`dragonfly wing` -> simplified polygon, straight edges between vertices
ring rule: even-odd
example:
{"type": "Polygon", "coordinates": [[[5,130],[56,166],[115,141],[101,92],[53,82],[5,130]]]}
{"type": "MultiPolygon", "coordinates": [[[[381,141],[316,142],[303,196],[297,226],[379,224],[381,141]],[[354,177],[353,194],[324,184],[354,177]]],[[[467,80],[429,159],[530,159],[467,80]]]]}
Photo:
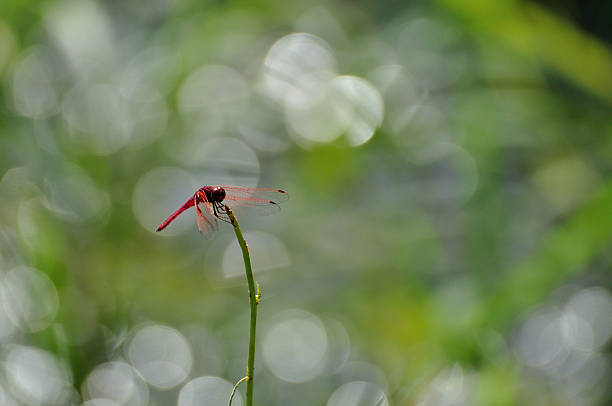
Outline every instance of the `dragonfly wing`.
{"type": "Polygon", "coordinates": [[[194,197],[196,201],[195,208],[196,206],[196,217],[199,231],[204,237],[208,238],[212,238],[214,232],[218,229],[218,225],[215,217],[211,208],[210,203],[205,200],[207,199],[202,200],[202,198],[194,197]]]}
{"type": "Polygon", "coordinates": [[[242,198],[234,196],[227,196],[222,203],[226,204],[235,211],[237,215],[244,213],[255,213],[259,215],[269,215],[274,214],[280,211],[280,207],[276,202],[269,200],[250,198],[242,198]]]}
{"type": "Polygon", "coordinates": [[[280,189],[250,188],[231,186],[219,186],[223,187],[226,193],[223,203],[231,207],[238,215],[247,212],[262,215],[268,215],[277,213],[280,209],[279,203],[285,201],[289,198],[288,194],[284,191],[280,189]]]}
{"type": "Polygon", "coordinates": [[[229,197],[233,197],[239,199],[255,199],[256,201],[280,203],[288,200],[289,196],[286,191],[279,189],[251,188],[232,186],[219,185],[218,187],[222,187],[226,193],[226,199],[229,197]]]}

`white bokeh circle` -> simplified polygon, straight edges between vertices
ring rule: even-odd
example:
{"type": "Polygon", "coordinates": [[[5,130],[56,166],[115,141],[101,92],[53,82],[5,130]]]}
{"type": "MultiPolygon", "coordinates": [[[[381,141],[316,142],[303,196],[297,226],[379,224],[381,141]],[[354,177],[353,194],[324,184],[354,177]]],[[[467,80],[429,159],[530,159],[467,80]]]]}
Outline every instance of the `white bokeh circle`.
{"type": "Polygon", "coordinates": [[[354,381],[342,385],[331,395],[327,403],[327,406],[390,406],[386,395],[382,388],[375,384],[370,382],[360,381],[354,381]]]}
{"type": "Polygon", "coordinates": [[[188,342],[180,332],[172,328],[161,325],[149,325],[136,330],[127,347],[126,354],[129,361],[136,369],[147,383],[159,389],[165,390],[175,387],[184,381],[190,373],[193,362],[193,355],[188,342]]]}
{"type": "Polygon", "coordinates": [[[2,297],[2,303],[9,319],[22,330],[29,332],[36,332],[44,329],[52,323],[57,313],[59,305],[59,299],[57,291],[52,281],[45,273],[33,268],[19,266],[8,272],[3,278],[1,287],[2,297]]]}
{"type": "MultiPolygon", "coordinates": [[[[255,231],[245,233],[245,239],[249,242],[253,272],[258,272],[286,267],[292,262],[288,251],[284,243],[274,235],[268,233],[255,231]]],[[[223,276],[229,278],[244,275],[244,267],[239,245],[236,241],[232,241],[226,248],[223,257],[222,262],[223,276]]]]}
{"type": "MultiPolygon", "coordinates": [[[[178,406],[226,406],[233,386],[230,382],[221,378],[214,376],[202,376],[194,379],[184,385],[179,394],[178,399],[178,406]]],[[[241,394],[237,391],[232,401],[232,406],[241,406],[243,402],[241,394]]]]}
{"type": "MultiPolygon", "coordinates": [[[[188,172],[180,168],[168,167],[159,167],[148,172],[139,179],[134,189],[132,200],[132,208],[137,219],[144,228],[153,233],[163,220],[180,207],[198,188],[195,178],[188,172]]],[[[170,236],[182,233],[195,226],[195,213],[186,212],[179,217],[159,235],[170,236]]]]}
{"type": "Polygon", "coordinates": [[[58,406],[66,404],[73,395],[72,377],[67,366],[50,353],[36,348],[17,345],[10,346],[4,362],[4,368],[8,384],[14,396],[22,402],[28,405],[43,405],[58,406]]]}
{"type": "Polygon", "coordinates": [[[146,384],[140,377],[138,373],[133,367],[126,363],[121,361],[113,361],[98,365],[88,376],[83,384],[83,394],[85,399],[110,399],[121,405],[140,406],[148,405],[149,401],[149,390],[146,384]]]}
{"type": "Polygon", "coordinates": [[[299,310],[291,310],[283,314],[280,321],[271,327],[264,335],[262,346],[262,353],[264,362],[270,371],[279,378],[288,382],[296,383],[309,381],[322,373],[326,365],[328,346],[328,337],[323,323],[315,316],[307,312],[299,310]]]}

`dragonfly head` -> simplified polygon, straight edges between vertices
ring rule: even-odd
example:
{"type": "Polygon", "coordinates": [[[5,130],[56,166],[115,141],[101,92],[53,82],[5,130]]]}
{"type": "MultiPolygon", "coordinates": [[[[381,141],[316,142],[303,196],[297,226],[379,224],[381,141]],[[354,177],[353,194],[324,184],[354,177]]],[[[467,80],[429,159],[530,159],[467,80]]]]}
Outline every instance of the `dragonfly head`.
{"type": "Polygon", "coordinates": [[[225,190],[221,187],[214,187],[211,191],[211,197],[213,202],[221,202],[225,199],[226,194],[225,190]]]}

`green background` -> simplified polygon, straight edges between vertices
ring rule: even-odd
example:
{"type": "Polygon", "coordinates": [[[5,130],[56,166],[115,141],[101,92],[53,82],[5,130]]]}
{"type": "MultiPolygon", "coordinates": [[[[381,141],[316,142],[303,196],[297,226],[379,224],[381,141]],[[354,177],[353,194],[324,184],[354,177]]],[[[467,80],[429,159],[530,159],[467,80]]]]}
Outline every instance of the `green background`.
{"type": "Polygon", "coordinates": [[[432,2],[205,2],[188,0],[124,1],[3,1],[0,5],[0,307],[0,403],[10,405],[171,405],[226,404],[231,383],[244,376],[248,335],[248,303],[240,256],[230,225],[221,223],[213,240],[198,235],[194,212],[187,212],[160,234],[153,230],[200,186],[220,184],[283,188],[291,195],[278,214],[264,217],[238,211],[262,289],[256,363],[255,401],[261,405],[610,405],[612,302],[610,277],[612,228],[612,94],[611,7],[606,2],[440,1],[432,2]]]}

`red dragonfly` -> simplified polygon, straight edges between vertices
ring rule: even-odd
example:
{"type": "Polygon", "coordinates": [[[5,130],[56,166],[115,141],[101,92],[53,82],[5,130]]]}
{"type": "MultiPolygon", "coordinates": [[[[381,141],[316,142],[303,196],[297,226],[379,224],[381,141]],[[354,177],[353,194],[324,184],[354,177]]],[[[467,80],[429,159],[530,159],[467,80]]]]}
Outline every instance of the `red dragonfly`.
{"type": "Polygon", "coordinates": [[[215,186],[204,186],[196,191],[180,208],[173,213],[157,228],[158,232],[167,227],[176,217],[189,208],[195,206],[197,222],[199,230],[205,237],[210,238],[218,228],[217,219],[232,224],[225,208],[226,204],[234,210],[248,209],[264,214],[271,214],[280,211],[278,203],[288,199],[288,195],[285,191],[278,189],[251,188],[221,185],[215,186]]]}

